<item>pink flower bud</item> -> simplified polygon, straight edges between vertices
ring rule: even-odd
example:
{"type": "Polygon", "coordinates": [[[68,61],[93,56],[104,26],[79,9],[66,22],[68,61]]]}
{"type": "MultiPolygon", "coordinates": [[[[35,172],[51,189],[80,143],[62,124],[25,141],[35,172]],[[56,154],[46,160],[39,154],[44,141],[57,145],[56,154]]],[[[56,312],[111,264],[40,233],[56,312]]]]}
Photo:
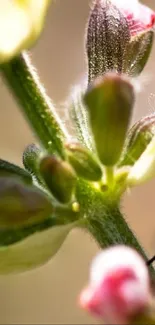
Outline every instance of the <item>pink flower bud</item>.
{"type": "Polygon", "coordinates": [[[103,251],[95,258],[92,264],[90,272],[90,283],[83,291],[80,296],[80,305],[94,315],[108,324],[129,324],[133,317],[143,314],[148,306],[150,295],[150,286],[148,270],[144,260],[142,258],[136,251],[131,248],[124,246],[117,246],[110,248],[103,251]]]}
{"type": "Polygon", "coordinates": [[[133,77],[139,75],[143,70],[148,60],[152,47],[154,36],[153,30],[155,25],[155,12],[146,6],[141,4],[138,0],[95,0],[89,18],[87,32],[87,44],[86,44],[88,60],[88,78],[89,84],[97,77],[109,71],[115,71],[119,73],[125,73],[133,77]]]}
{"type": "Polygon", "coordinates": [[[131,36],[134,36],[141,32],[148,30],[153,28],[155,24],[155,12],[146,6],[141,4],[138,0],[111,0],[111,4],[112,3],[120,10],[127,20],[129,25],[131,36]]]}

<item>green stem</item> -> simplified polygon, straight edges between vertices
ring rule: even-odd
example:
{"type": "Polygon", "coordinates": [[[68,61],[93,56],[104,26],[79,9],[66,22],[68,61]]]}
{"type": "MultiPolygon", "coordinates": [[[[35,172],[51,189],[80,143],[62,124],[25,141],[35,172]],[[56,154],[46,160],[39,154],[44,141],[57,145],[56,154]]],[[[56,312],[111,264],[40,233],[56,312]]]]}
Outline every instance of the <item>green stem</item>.
{"type": "Polygon", "coordinates": [[[133,247],[139,251],[146,259],[146,256],[141,246],[133,233],[127,224],[122,215],[119,209],[119,207],[108,206],[106,210],[104,212],[104,217],[103,219],[99,217],[95,216],[94,217],[87,220],[87,226],[90,232],[96,240],[101,248],[106,248],[112,245],[120,244],[129,245],[133,247]]]}
{"type": "Polygon", "coordinates": [[[77,190],[77,195],[82,211],[85,215],[84,227],[88,230],[93,237],[101,248],[106,248],[112,245],[121,244],[130,246],[137,250],[144,258],[147,262],[148,259],[142,247],[138,241],[135,235],[130,228],[124,218],[120,211],[119,203],[111,199],[111,193],[103,193],[98,190],[96,190],[89,184],[83,181],[80,181],[77,190]]]}
{"type": "Polygon", "coordinates": [[[106,181],[109,187],[111,188],[113,186],[114,180],[114,167],[112,166],[108,166],[110,167],[106,167],[106,181]]]}
{"type": "Polygon", "coordinates": [[[41,143],[48,151],[52,153],[54,152],[59,154],[63,159],[65,155],[64,153],[63,140],[67,135],[60,121],[50,100],[46,94],[44,89],[39,80],[35,70],[31,64],[28,54],[26,52],[7,63],[1,66],[1,71],[4,79],[11,89],[13,94],[19,103],[21,108],[39,139],[41,143]]]}

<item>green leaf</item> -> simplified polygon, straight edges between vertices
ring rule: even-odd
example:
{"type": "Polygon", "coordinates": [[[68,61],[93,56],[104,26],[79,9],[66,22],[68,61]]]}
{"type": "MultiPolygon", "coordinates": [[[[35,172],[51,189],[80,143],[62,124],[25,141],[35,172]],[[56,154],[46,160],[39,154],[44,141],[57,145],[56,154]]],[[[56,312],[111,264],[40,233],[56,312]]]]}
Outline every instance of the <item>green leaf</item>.
{"type": "Polygon", "coordinates": [[[109,73],[102,78],[97,79],[88,89],[84,96],[84,102],[87,108],[90,118],[90,122],[96,145],[97,152],[102,163],[107,166],[111,166],[116,164],[121,154],[132,114],[132,112],[134,101],[134,90],[132,85],[129,80],[122,76],[113,73],[109,73]]]}
{"type": "Polygon", "coordinates": [[[57,252],[63,243],[70,230],[78,224],[75,222],[70,224],[58,226],[55,226],[46,230],[41,231],[34,234],[24,239],[19,242],[12,245],[0,247],[0,274],[7,274],[21,272],[29,270],[37,267],[42,265],[51,259],[57,252]]]}

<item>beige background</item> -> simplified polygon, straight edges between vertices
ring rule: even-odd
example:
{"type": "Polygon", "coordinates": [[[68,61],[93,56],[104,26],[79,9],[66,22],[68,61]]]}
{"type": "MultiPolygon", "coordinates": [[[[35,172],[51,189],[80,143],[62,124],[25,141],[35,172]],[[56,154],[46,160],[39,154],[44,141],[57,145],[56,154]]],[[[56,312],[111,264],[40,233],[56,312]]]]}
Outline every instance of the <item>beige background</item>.
{"type": "MultiPolygon", "coordinates": [[[[89,317],[77,307],[77,297],[80,290],[86,282],[89,264],[92,258],[97,251],[96,245],[88,236],[83,234],[78,231],[73,231],[56,257],[49,263],[45,266],[32,272],[16,276],[0,277],[0,324],[31,324],[55,324],[79,324],[85,324],[90,322],[89,317]]],[[[66,97],[72,86],[81,81],[85,73],[84,50],[84,42],[83,37],[90,4],[90,0],[56,0],[49,13],[46,27],[41,39],[33,51],[32,57],[34,62],[39,69],[41,77],[47,89],[49,94],[57,104],[62,102],[66,97]]],[[[33,136],[28,126],[23,117],[20,113],[17,106],[1,81],[0,92],[1,104],[0,115],[0,156],[20,164],[22,151],[27,144],[33,142],[33,136]]],[[[125,197],[124,202],[124,210],[131,226],[135,231],[145,247],[150,254],[155,253],[155,180],[145,185],[133,190],[131,195],[125,197]]],[[[155,66],[154,62],[155,48],[145,71],[140,79],[141,85],[141,91],[138,97],[134,119],[136,119],[155,110],[155,66]]],[[[155,9],[155,5],[154,0],[145,2],[155,9]]]]}

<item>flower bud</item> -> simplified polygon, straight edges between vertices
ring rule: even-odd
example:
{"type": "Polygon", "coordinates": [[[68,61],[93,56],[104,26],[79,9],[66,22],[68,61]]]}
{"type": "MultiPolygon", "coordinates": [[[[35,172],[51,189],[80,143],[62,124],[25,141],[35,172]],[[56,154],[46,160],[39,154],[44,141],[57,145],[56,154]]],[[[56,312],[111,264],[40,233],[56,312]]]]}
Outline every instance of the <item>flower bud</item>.
{"type": "Polygon", "coordinates": [[[90,122],[95,141],[98,154],[101,161],[104,165],[111,166],[116,164],[119,158],[123,148],[124,142],[132,113],[132,111],[134,100],[134,90],[132,85],[128,80],[123,77],[116,74],[108,73],[104,78],[100,78],[93,83],[93,84],[84,95],[84,102],[89,112],[90,122]]]}
{"type": "Polygon", "coordinates": [[[1,0],[0,3],[0,63],[3,63],[11,59],[18,54],[23,50],[28,48],[36,41],[40,34],[42,30],[47,10],[51,1],[49,0],[10,0],[1,0]]]}
{"type": "Polygon", "coordinates": [[[40,167],[39,165],[40,173],[44,181],[48,188],[56,199],[62,203],[68,203],[71,199],[75,188],[76,182],[76,175],[70,164],[66,162],[61,160],[55,156],[52,156],[48,155],[50,156],[45,156],[40,162],[40,167]]]}
{"type": "MultiPolygon", "coordinates": [[[[121,12],[126,19],[127,19],[130,30],[131,37],[137,35],[142,32],[145,31],[151,30],[154,26],[155,22],[155,12],[145,5],[141,4],[139,0],[132,0],[132,6],[130,1],[129,0],[123,1],[125,0],[110,0],[121,12]]],[[[105,0],[100,0],[103,1],[105,0]]]]}
{"type": "Polygon", "coordinates": [[[35,175],[37,170],[38,172],[38,166],[37,168],[38,162],[39,160],[42,154],[43,154],[41,150],[38,146],[34,144],[29,144],[24,151],[23,156],[23,164],[26,169],[33,175],[34,173],[35,175]]]}
{"type": "Polygon", "coordinates": [[[98,181],[101,179],[102,175],[102,171],[98,161],[97,160],[90,151],[76,143],[68,143],[66,146],[66,150],[68,159],[70,163],[76,172],[78,176],[91,181],[98,181]]]}
{"type": "Polygon", "coordinates": [[[23,156],[23,164],[24,166],[37,182],[45,187],[45,184],[40,174],[39,169],[39,162],[41,158],[44,154],[44,152],[41,148],[34,144],[29,144],[24,151],[23,156]]]}
{"type": "Polygon", "coordinates": [[[89,82],[91,82],[97,77],[109,71],[113,71],[122,72],[123,58],[127,44],[129,43],[130,37],[130,33],[127,21],[118,8],[109,1],[97,0],[94,2],[94,6],[91,12],[88,24],[87,35],[87,44],[88,66],[89,82]]]}
{"type": "Polygon", "coordinates": [[[128,324],[136,317],[144,313],[149,304],[150,294],[150,287],[148,270],[145,262],[139,254],[131,248],[124,246],[115,246],[102,251],[93,261],[90,272],[90,281],[88,286],[81,294],[80,299],[80,303],[82,307],[107,324],[128,324]]]}
{"type": "Polygon", "coordinates": [[[87,42],[88,68],[88,78],[90,83],[92,81],[97,77],[109,71],[124,72],[130,75],[134,76],[140,73],[143,69],[148,59],[150,51],[152,47],[153,37],[153,33],[149,31],[153,29],[155,22],[155,13],[150,9],[144,5],[140,4],[138,0],[132,0],[132,6],[129,0],[124,1],[118,0],[95,0],[93,8],[90,15],[87,31],[87,42]]]}
{"type": "Polygon", "coordinates": [[[128,175],[127,182],[128,186],[132,186],[141,184],[155,177],[155,136],[154,136],[151,141],[148,145],[146,149],[140,157],[135,163],[131,169],[129,174],[128,175]]]}
{"type": "Polygon", "coordinates": [[[123,61],[122,71],[132,77],[134,77],[140,74],[143,70],[148,60],[153,44],[154,36],[154,32],[152,31],[147,31],[149,32],[144,32],[136,36],[132,37],[130,42],[127,46],[123,61]]]}
{"type": "Polygon", "coordinates": [[[126,141],[124,152],[120,161],[119,166],[128,165],[134,165],[134,164],[145,150],[155,134],[155,114],[151,114],[151,115],[145,117],[138,121],[129,131],[126,141]]]}
{"type": "Polygon", "coordinates": [[[53,211],[51,204],[48,199],[44,194],[44,193],[39,190],[33,186],[28,186],[13,177],[0,177],[0,229],[6,229],[16,227],[21,227],[36,224],[46,219],[50,216],[53,211]]]}

